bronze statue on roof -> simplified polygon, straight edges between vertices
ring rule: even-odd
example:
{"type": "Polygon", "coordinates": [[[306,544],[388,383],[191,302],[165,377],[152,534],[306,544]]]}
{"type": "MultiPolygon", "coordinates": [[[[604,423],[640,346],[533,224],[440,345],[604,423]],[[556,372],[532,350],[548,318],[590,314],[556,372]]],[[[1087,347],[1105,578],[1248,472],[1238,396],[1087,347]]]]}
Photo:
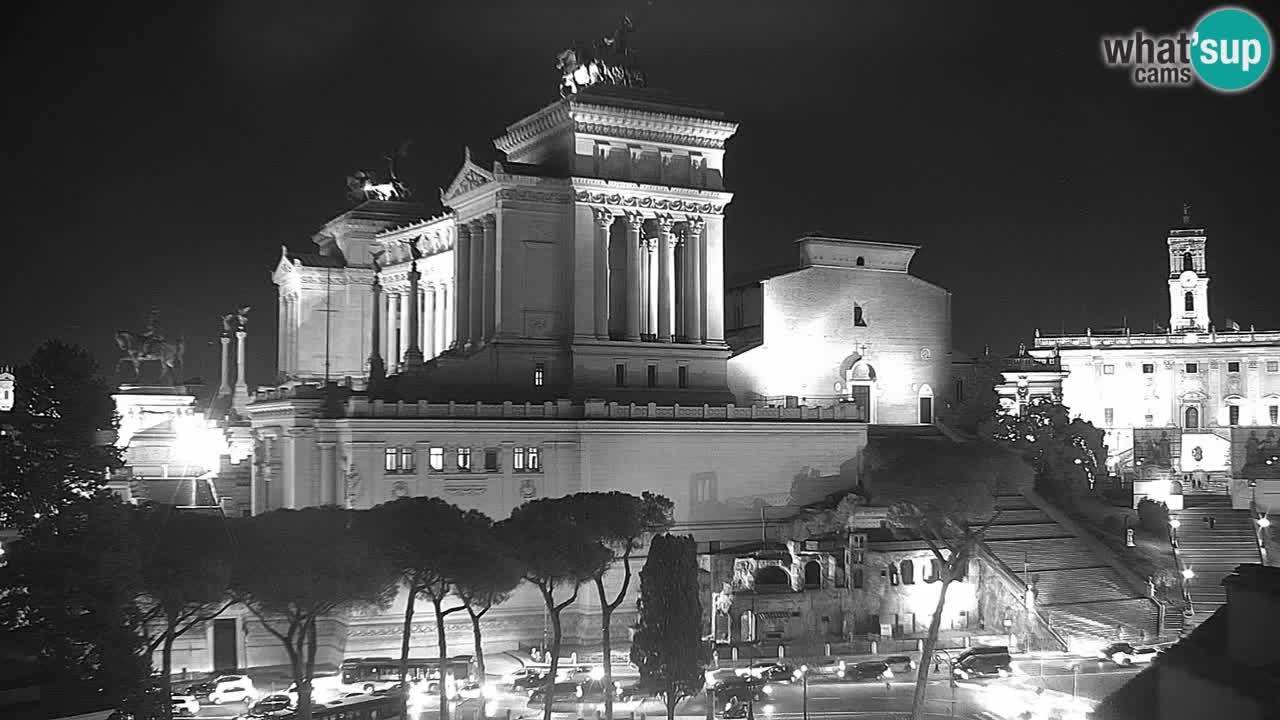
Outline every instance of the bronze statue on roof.
{"type": "Polygon", "coordinates": [[[612,34],[603,37],[588,45],[580,42],[557,54],[557,68],[561,74],[560,92],[562,97],[568,97],[589,86],[600,84],[634,87],[643,87],[646,83],[645,74],[634,67],[633,56],[628,39],[634,28],[631,18],[625,14],[612,34]]]}

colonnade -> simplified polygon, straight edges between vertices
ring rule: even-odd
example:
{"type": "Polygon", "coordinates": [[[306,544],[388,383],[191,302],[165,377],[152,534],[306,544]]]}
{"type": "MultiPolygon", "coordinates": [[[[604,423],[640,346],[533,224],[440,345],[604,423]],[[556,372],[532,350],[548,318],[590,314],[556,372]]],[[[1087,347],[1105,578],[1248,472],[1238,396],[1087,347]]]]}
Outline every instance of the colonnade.
{"type": "Polygon", "coordinates": [[[380,354],[385,359],[387,372],[393,374],[404,369],[406,352],[410,349],[411,340],[416,340],[424,358],[429,360],[450,347],[454,337],[453,315],[451,311],[454,292],[449,282],[424,282],[414,295],[412,286],[386,289],[374,296],[379,304],[377,316],[380,325],[377,337],[380,354]],[[417,324],[416,338],[411,338],[411,328],[415,319],[417,324]]]}
{"type": "Polygon", "coordinates": [[[619,214],[605,208],[593,208],[595,220],[595,334],[597,338],[633,341],[706,343],[708,302],[706,223],[700,216],[680,221],[670,216],[645,217],[636,213],[619,214]],[[609,248],[618,232],[626,247],[625,270],[625,315],[621,322],[611,322],[609,248]]]}
{"type": "Polygon", "coordinates": [[[498,298],[497,269],[496,215],[488,214],[458,225],[454,251],[454,274],[457,291],[457,301],[454,307],[455,341],[458,346],[465,348],[475,347],[487,343],[496,333],[496,314],[498,298]]]}

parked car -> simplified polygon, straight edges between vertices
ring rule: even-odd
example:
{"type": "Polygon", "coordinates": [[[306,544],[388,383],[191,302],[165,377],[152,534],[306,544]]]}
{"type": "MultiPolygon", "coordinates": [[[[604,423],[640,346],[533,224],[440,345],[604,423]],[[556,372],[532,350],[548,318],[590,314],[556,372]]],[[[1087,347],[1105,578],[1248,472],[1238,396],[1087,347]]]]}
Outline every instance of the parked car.
{"type": "Polygon", "coordinates": [[[916,661],[908,656],[898,655],[883,658],[886,665],[896,674],[906,674],[916,669],[918,665],[916,661]]]}
{"type": "Polygon", "coordinates": [[[193,695],[181,692],[172,694],[171,698],[172,706],[172,712],[174,716],[193,716],[199,712],[200,708],[200,704],[197,697],[193,695]]]}
{"type": "Polygon", "coordinates": [[[197,700],[207,701],[209,696],[217,685],[211,681],[205,681],[189,685],[182,689],[178,694],[195,696],[197,700]]]}
{"type": "Polygon", "coordinates": [[[249,677],[244,675],[225,675],[217,678],[213,681],[215,688],[209,693],[209,701],[213,704],[240,703],[249,704],[258,698],[260,694],[249,677]]]}
{"type": "Polygon", "coordinates": [[[1128,651],[1121,651],[1113,654],[1112,659],[1115,663],[1124,666],[1131,666],[1139,664],[1146,664],[1152,662],[1160,652],[1157,648],[1147,647],[1139,647],[1137,648],[1132,648],[1128,651]]]}
{"type": "Polygon", "coordinates": [[[846,666],[843,677],[850,680],[862,681],[889,679],[895,675],[887,663],[881,659],[875,661],[866,661],[846,666]]]}
{"type": "Polygon", "coordinates": [[[748,701],[761,702],[768,693],[766,684],[758,678],[752,677],[736,677],[731,679],[727,679],[713,685],[711,689],[715,695],[716,701],[727,704],[735,698],[744,703],[748,701]]]}
{"type": "Polygon", "coordinates": [[[1126,653],[1134,651],[1134,646],[1126,642],[1117,642],[1106,646],[1098,651],[1097,655],[1099,659],[1115,661],[1115,656],[1120,653],[1126,653]]]}
{"type": "MultiPolygon", "coordinates": [[[[577,702],[581,700],[584,694],[583,688],[579,683],[569,682],[557,682],[552,687],[552,696],[553,702],[560,702],[564,701],[577,702]]],[[[546,687],[540,687],[533,690],[530,694],[528,704],[531,706],[543,703],[546,693],[546,687]]]]}
{"type": "Polygon", "coordinates": [[[1006,677],[1010,675],[1012,659],[1007,647],[999,646],[989,647],[972,648],[960,654],[953,666],[952,671],[954,676],[961,679],[969,679],[981,677],[1006,677]]]}
{"type": "Polygon", "coordinates": [[[246,715],[241,717],[257,720],[267,718],[283,718],[292,715],[294,708],[294,703],[287,694],[277,693],[268,695],[257,701],[246,715]]]}
{"type": "Polygon", "coordinates": [[[547,672],[541,669],[533,668],[521,668],[508,676],[511,684],[514,690],[531,690],[535,688],[540,687],[546,683],[547,672]]]}
{"type": "Polygon", "coordinates": [[[796,667],[790,664],[772,661],[756,663],[750,666],[745,674],[765,682],[788,683],[793,680],[796,667]]]}

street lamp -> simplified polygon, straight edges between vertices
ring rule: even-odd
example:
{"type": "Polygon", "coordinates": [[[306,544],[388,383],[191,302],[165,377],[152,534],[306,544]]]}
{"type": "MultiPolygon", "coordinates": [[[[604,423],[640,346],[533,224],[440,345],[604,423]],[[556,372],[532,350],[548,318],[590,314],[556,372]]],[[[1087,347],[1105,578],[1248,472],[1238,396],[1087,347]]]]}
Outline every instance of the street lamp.
{"type": "Polygon", "coordinates": [[[808,720],[807,701],[807,676],[808,666],[803,664],[793,674],[794,678],[802,682],[802,710],[803,720],[808,720]]]}
{"type": "Polygon", "coordinates": [[[1270,519],[1264,515],[1256,519],[1257,526],[1261,529],[1264,529],[1270,526],[1270,519]]]}
{"type": "Polygon", "coordinates": [[[1184,580],[1189,581],[1195,577],[1195,574],[1192,568],[1189,566],[1180,571],[1184,580]]]}
{"type": "Polygon", "coordinates": [[[957,686],[958,685],[955,678],[953,659],[948,650],[942,649],[935,649],[934,654],[941,655],[946,658],[949,684],[951,691],[951,700],[950,717],[954,719],[956,699],[955,695],[957,686]]]}
{"type": "Polygon", "coordinates": [[[1073,692],[1072,690],[1073,703],[1077,699],[1078,677],[1080,666],[1079,662],[1071,664],[1071,668],[1073,675],[1073,692]]]}

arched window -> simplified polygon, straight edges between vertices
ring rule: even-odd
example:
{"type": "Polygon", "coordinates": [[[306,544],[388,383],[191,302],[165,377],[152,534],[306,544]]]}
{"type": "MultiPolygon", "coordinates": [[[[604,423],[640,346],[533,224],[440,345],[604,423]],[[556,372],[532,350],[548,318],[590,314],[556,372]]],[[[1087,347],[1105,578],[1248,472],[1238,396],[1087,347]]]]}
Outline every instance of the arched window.
{"type": "Polygon", "coordinates": [[[807,562],[804,569],[804,586],[808,589],[820,588],[822,575],[820,563],[815,560],[807,562]]]}
{"type": "Polygon", "coordinates": [[[790,587],[790,579],[786,571],[777,566],[766,566],[758,570],[755,576],[755,585],[757,589],[784,589],[790,587]]]}
{"type": "Polygon", "coordinates": [[[938,582],[940,578],[940,565],[937,559],[930,559],[928,569],[925,578],[926,583],[938,582]]]}
{"type": "Polygon", "coordinates": [[[1185,429],[1198,429],[1199,425],[1199,412],[1198,408],[1194,406],[1186,407],[1185,416],[1185,429]]]}
{"type": "Polygon", "coordinates": [[[1194,296],[1192,292],[1186,292],[1184,295],[1184,306],[1185,310],[1190,312],[1195,310],[1194,296]]]}
{"type": "Polygon", "coordinates": [[[858,256],[856,260],[856,266],[860,267],[865,266],[865,261],[864,257],[860,256],[858,256]]]}
{"type": "Polygon", "coordinates": [[[864,574],[862,568],[854,569],[852,576],[853,578],[853,587],[856,589],[862,589],[864,586],[864,574]]]}
{"type": "Polygon", "coordinates": [[[903,583],[909,585],[915,583],[915,578],[914,563],[908,559],[902,561],[900,565],[901,569],[901,574],[903,583]]]}
{"type": "Polygon", "coordinates": [[[854,305],[854,325],[860,327],[865,327],[866,325],[863,308],[859,305],[854,305]]]}
{"type": "Polygon", "coordinates": [[[1190,270],[1194,270],[1194,263],[1193,254],[1190,252],[1185,252],[1183,255],[1183,270],[1186,271],[1190,270]]]}

